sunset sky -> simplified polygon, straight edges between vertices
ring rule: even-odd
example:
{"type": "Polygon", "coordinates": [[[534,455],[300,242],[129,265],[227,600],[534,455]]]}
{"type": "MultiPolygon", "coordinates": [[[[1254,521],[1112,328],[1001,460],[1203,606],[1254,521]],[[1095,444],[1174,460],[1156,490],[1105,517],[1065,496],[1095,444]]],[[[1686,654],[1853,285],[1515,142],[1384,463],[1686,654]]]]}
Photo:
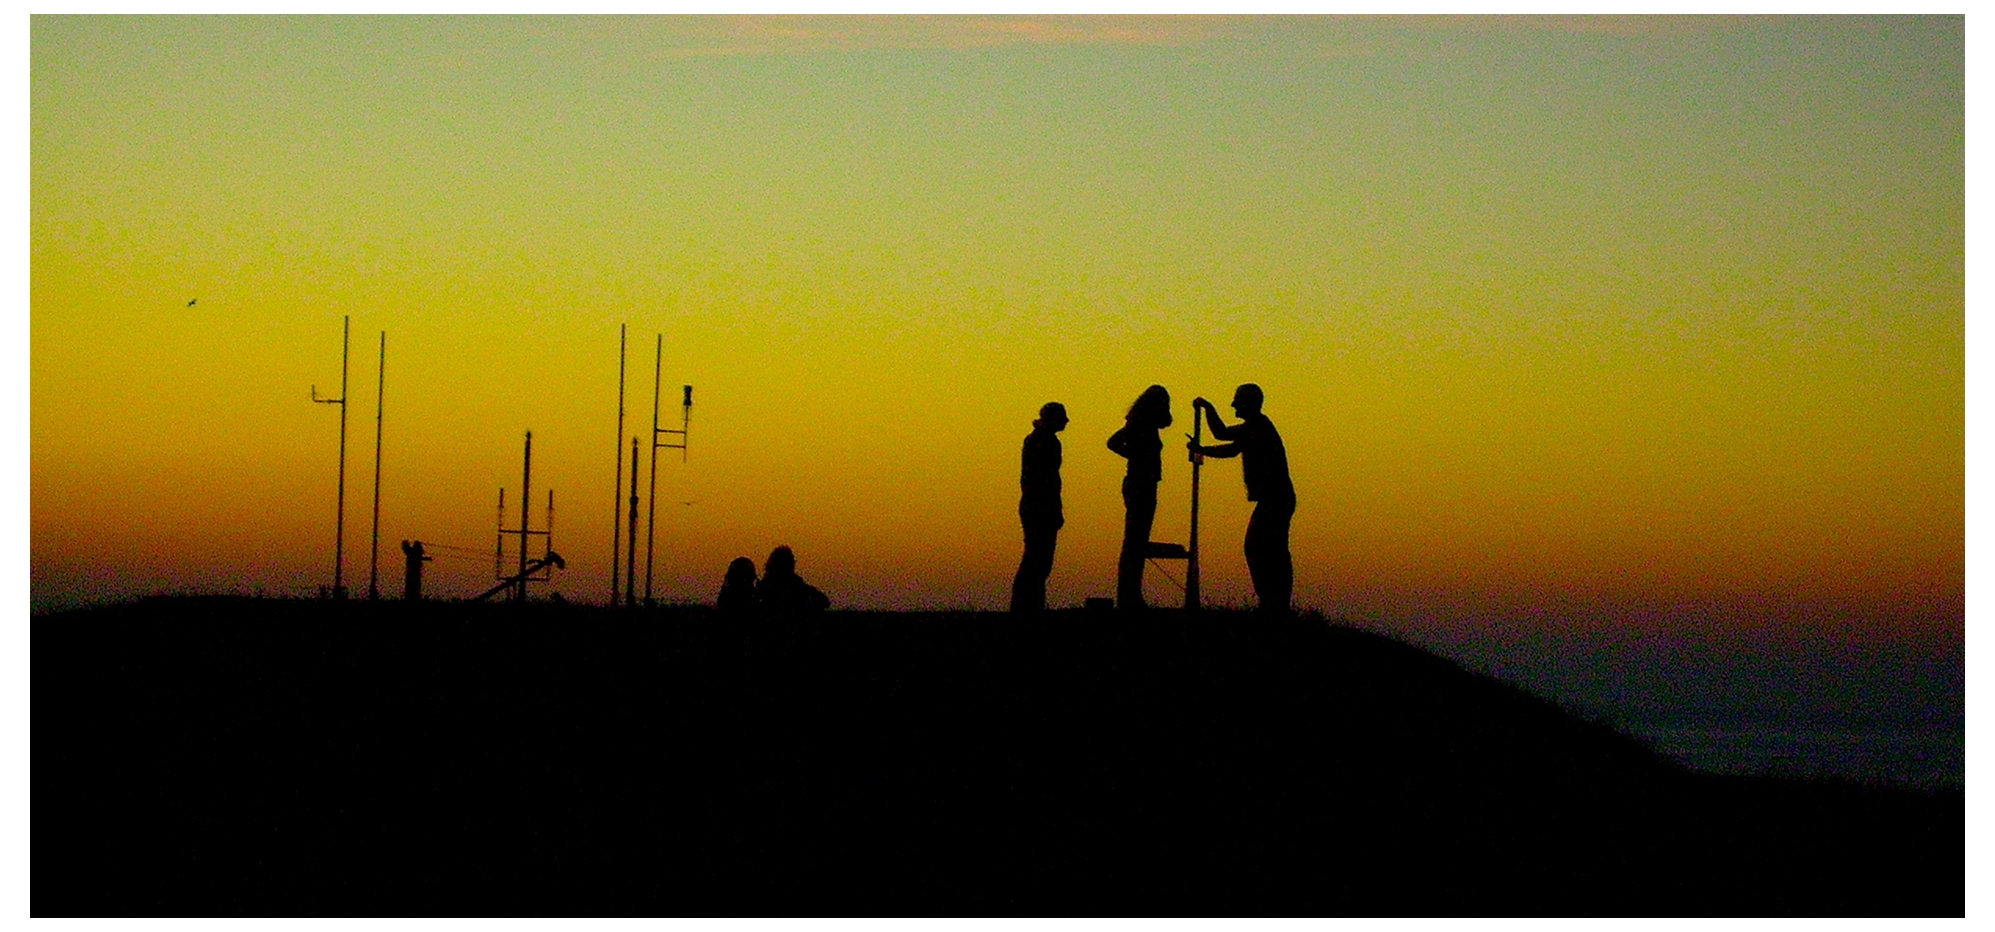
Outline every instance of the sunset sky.
{"type": "MultiPolygon", "coordinates": [[[[711,602],[729,558],[792,545],[802,574],[845,608],[1002,608],[1018,558],[1018,448],[1041,402],[1065,402],[1065,515],[1048,603],[1113,594],[1123,461],[1103,446],[1133,398],[1154,381],[1174,396],[1156,540],[1185,540],[1191,470],[1179,453],[1195,394],[1224,405],[1239,382],[1260,383],[1294,469],[1297,604],[1383,624],[1706,625],[1962,636],[1965,583],[1964,19],[1960,18],[35,18],[30,23],[31,599],[38,608],[165,591],[307,593],[332,580],[339,411],[309,398],[339,392],[341,316],[352,315],[345,560],[348,587],[367,589],[378,334],[388,332],[379,559],[383,595],[400,595],[400,539],[453,547],[431,566],[430,593],[467,596],[491,584],[493,542],[498,489],[516,517],[523,432],[533,431],[536,523],[551,487],[565,598],[607,600],[617,461],[649,426],[654,338],[663,333],[664,417],[677,427],[677,385],[694,384],[690,455],[659,462],[657,596],[711,602]],[[630,325],[628,420],[617,435],[618,325],[630,325]]],[[[1205,594],[1212,604],[1252,602],[1240,546],[1249,506],[1233,460],[1204,470],[1205,594]]],[[[1151,571],[1150,601],[1174,602],[1170,581],[1151,571]]]]}

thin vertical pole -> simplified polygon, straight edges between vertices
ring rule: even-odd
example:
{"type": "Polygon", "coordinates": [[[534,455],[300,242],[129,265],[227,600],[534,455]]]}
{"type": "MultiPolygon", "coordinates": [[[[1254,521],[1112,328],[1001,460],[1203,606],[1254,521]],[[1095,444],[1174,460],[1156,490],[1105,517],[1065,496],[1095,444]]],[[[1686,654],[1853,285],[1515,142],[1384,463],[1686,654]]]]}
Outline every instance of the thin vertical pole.
{"type": "Polygon", "coordinates": [[[629,544],[626,554],[627,564],[625,593],[627,606],[635,608],[636,603],[635,588],[635,539],[637,534],[639,511],[639,498],[637,488],[639,465],[639,449],[638,440],[634,435],[631,439],[631,459],[628,518],[629,526],[629,544]]]}
{"type": "Polygon", "coordinates": [[[645,601],[647,605],[652,604],[653,597],[652,588],[653,579],[656,499],[657,441],[662,360],[662,334],[658,334],[654,367],[654,395],[652,435],[653,442],[650,460],[650,480],[647,523],[645,601]]]}
{"type": "MultiPolygon", "coordinates": [[[[625,396],[627,345],[627,323],[620,325],[619,358],[618,416],[619,455],[616,459],[617,476],[613,488],[613,499],[621,498],[623,483],[621,445],[625,421],[625,396]]],[[[619,559],[622,550],[621,531],[621,502],[613,500],[613,545],[611,557],[611,589],[610,606],[615,607],[619,601],[619,559]]]]}
{"type": "Polygon", "coordinates": [[[682,453],[682,463],[688,462],[690,409],[692,405],[692,385],[683,385],[682,417],[682,427],[678,432],[682,438],[678,445],[682,453]]]}
{"type": "Polygon", "coordinates": [[[527,586],[525,578],[528,559],[527,554],[527,547],[530,512],[531,442],[531,432],[527,431],[525,437],[522,489],[520,498],[521,508],[521,516],[518,569],[519,581],[514,597],[516,601],[524,602],[526,598],[527,586]]]}
{"type": "MultiPolygon", "coordinates": [[[[1188,611],[1201,609],[1199,558],[1199,523],[1200,477],[1203,455],[1194,449],[1190,456],[1192,468],[1190,525],[1186,582],[1185,607],[1188,611]]],[[[1199,446],[1202,435],[1202,412],[1195,406],[1193,410],[1194,419],[1193,446],[1199,446]]]]}
{"type": "Polygon", "coordinates": [[[504,509],[505,491],[502,487],[499,491],[496,528],[498,529],[495,538],[495,551],[494,580],[501,580],[505,578],[503,559],[504,509]]]}
{"type": "Polygon", "coordinates": [[[381,331],[377,386],[377,426],[374,477],[372,531],[368,600],[378,600],[377,572],[378,568],[380,497],[382,442],[383,394],[385,387],[385,331],[381,331]]]}
{"type": "Polygon", "coordinates": [[[347,406],[350,315],[344,315],[343,319],[342,338],[342,388],[339,405],[341,410],[337,505],[335,573],[333,591],[334,599],[344,599],[343,574],[344,473],[347,423],[347,406]]]}

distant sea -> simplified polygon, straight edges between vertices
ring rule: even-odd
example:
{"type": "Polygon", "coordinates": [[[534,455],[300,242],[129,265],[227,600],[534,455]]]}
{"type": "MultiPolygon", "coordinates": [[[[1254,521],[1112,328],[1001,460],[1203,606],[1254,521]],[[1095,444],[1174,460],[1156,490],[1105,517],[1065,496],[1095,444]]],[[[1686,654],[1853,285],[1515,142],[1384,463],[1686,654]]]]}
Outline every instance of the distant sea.
{"type": "Polygon", "coordinates": [[[1963,786],[1965,766],[1965,654],[1957,648],[1888,643],[1857,645],[1802,639],[1634,635],[1625,633],[1544,635],[1455,630],[1442,632],[1379,629],[1476,670],[1504,679],[1593,720],[1606,721],[1688,766],[1708,772],[1832,777],[1923,786],[1963,786]]]}
{"type": "Polygon", "coordinates": [[[1695,768],[1714,772],[1828,775],[1864,780],[1923,785],[1961,785],[1964,779],[1964,729],[1904,727],[1797,727],[1793,725],[1674,725],[1630,721],[1623,726],[1661,752],[1695,768]]]}

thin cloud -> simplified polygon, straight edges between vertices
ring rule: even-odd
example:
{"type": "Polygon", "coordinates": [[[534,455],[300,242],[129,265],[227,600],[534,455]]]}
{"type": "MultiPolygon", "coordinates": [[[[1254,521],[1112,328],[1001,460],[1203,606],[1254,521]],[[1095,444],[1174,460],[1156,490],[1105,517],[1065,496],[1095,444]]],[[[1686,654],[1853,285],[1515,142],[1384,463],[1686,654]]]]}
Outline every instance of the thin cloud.
{"type": "Polygon", "coordinates": [[[1341,58],[1419,54],[1423,41],[1435,38],[1556,33],[1644,43],[1752,27],[1758,18],[1730,16],[1488,15],[825,15],[706,15],[529,19],[547,39],[606,43],[642,49],[642,54],[660,58],[760,56],[877,50],[967,50],[1007,47],[1187,47],[1223,41],[1284,37],[1296,50],[1319,57],[1341,58]]]}
{"type": "Polygon", "coordinates": [[[1229,33],[1247,21],[1211,16],[740,16],[671,21],[657,51],[671,57],[758,55],[881,49],[912,50],[930,49],[961,50],[1009,46],[1157,46],[1190,45],[1229,33]]]}
{"type": "Polygon", "coordinates": [[[1560,14],[1556,15],[1530,15],[1412,16],[1391,18],[1425,27],[1477,32],[1507,33],[1520,32],[1544,32],[1637,39],[1681,37],[1718,33],[1761,24],[1770,17],[1702,15],[1613,15],[1560,14]]]}

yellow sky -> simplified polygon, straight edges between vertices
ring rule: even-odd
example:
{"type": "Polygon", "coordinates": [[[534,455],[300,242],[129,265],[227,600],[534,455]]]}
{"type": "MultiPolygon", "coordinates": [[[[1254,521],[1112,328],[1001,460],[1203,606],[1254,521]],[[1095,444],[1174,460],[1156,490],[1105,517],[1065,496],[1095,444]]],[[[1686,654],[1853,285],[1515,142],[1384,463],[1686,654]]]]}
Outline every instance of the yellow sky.
{"type": "MultiPolygon", "coordinates": [[[[1728,20],[33,18],[31,32],[31,564],[36,605],[162,590],[301,592],[331,580],[337,412],[307,394],[338,391],[340,318],[352,316],[346,567],[349,585],[366,586],[377,338],[389,333],[381,534],[386,588],[399,593],[399,539],[489,549],[498,488],[518,489],[521,434],[535,432],[535,489],[555,489],[564,596],[606,599],[617,450],[648,425],[652,338],[664,334],[664,384],[697,386],[690,460],[660,462],[657,586],[663,599],[710,599],[728,559],[791,544],[804,574],[845,607],[1001,606],[1017,557],[1017,448],[1040,402],[1065,402],[1067,515],[1049,596],[1055,605],[1112,593],[1122,462],[1102,445],[1145,384],[1169,386],[1182,429],[1195,393],[1223,403],[1242,380],[1263,385],[1295,470],[1297,602],[1354,617],[1399,620],[1559,610],[1606,621],[1699,604],[1741,619],[1804,617],[1886,629],[1959,630],[1964,588],[1964,56],[1961,18],[1728,20]],[[616,439],[617,327],[631,326],[630,421],[616,439]]],[[[1206,593],[1221,605],[1252,600],[1238,546],[1247,512],[1234,463],[1206,474],[1206,593]]],[[[1156,537],[1183,540],[1190,467],[1168,466],[1156,537]]],[[[490,561],[441,559],[432,591],[464,595],[488,585],[490,561]]]]}

